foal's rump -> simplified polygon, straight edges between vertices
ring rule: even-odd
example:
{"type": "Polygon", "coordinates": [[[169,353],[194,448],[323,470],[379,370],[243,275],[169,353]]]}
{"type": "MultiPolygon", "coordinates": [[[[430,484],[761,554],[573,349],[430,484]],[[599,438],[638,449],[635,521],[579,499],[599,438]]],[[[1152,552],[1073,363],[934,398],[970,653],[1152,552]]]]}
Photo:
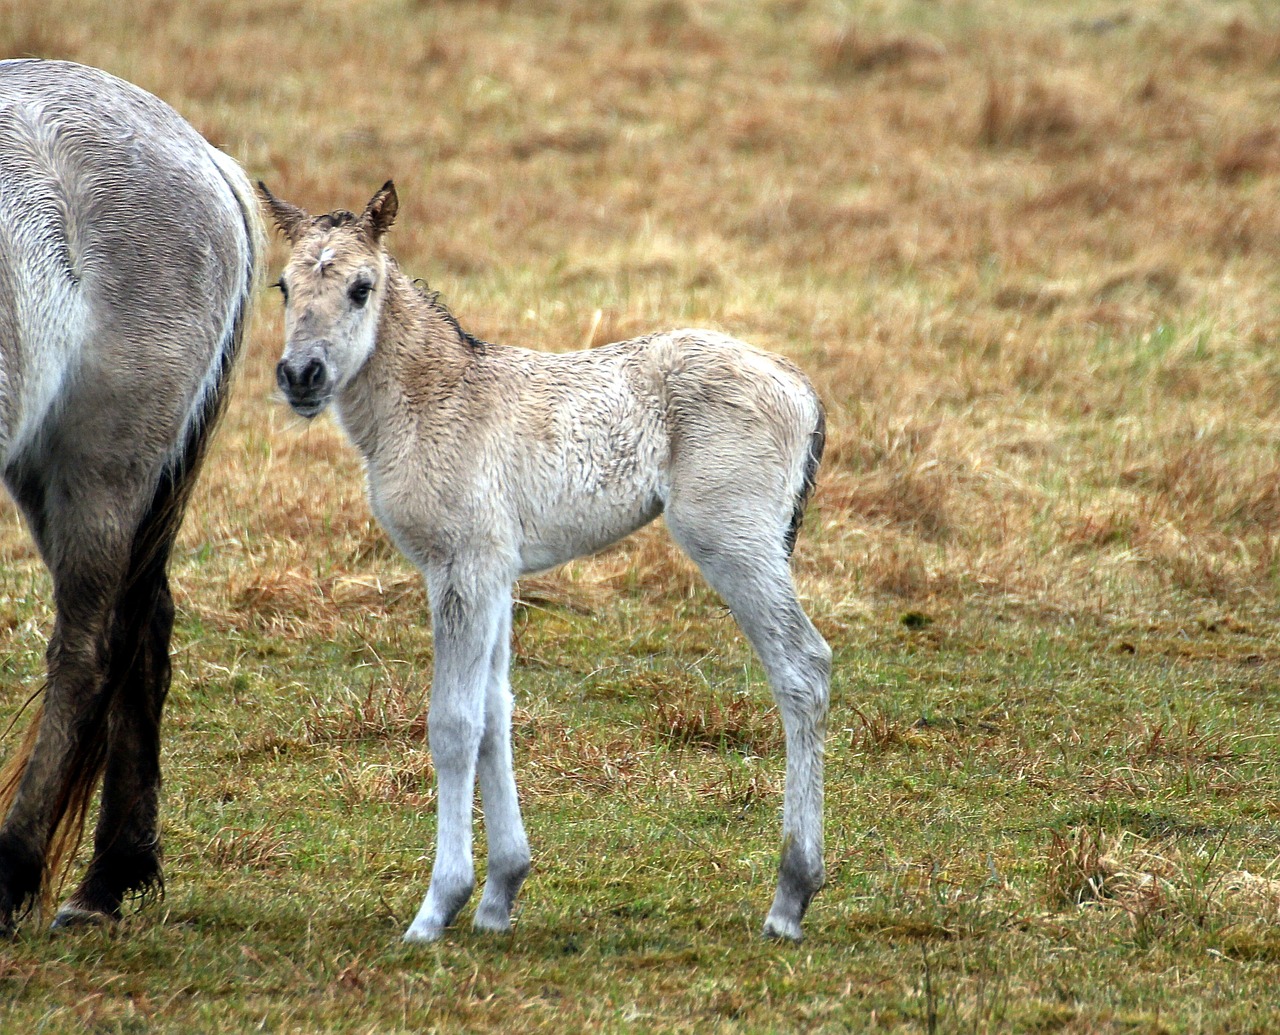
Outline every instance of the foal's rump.
{"type": "Polygon", "coordinates": [[[42,440],[69,418],[77,424],[72,438],[100,447],[128,439],[133,461],[158,469],[204,408],[242,317],[255,257],[254,217],[246,179],[172,110],[144,91],[98,70],[61,62],[19,60],[0,62],[0,447],[5,461],[43,446],[42,440]]]}
{"type": "Polygon", "coordinates": [[[824,421],[821,403],[805,375],[786,360],[724,335],[702,330],[681,330],[666,335],[670,352],[667,386],[671,443],[671,488],[667,515],[682,521],[690,537],[700,525],[716,531],[716,538],[738,539],[751,548],[764,541],[790,552],[797,520],[811,489],[815,465],[820,458],[824,421]]]}

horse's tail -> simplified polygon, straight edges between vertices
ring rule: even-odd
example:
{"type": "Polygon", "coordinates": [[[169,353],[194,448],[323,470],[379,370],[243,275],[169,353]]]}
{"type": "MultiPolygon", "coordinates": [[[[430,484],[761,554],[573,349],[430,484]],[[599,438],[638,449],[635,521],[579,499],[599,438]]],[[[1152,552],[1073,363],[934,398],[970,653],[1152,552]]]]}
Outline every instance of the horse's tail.
{"type": "MultiPolygon", "coordinates": [[[[58,812],[61,816],[47,851],[42,885],[47,893],[59,888],[80,845],[92,798],[105,766],[108,743],[105,721],[110,705],[130,671],[140,662],[148,628],[160,607],[170,607],[165,580],[170,553],[213,434],[224,411],[233,372],[258,287],[267,238],[249,180],[235,162],[210,145],[210,155],[235,198],[245,231],[241,284],[227,314],[223,330],[205,382],[172,453],[162,469],[148,508],[135,531],[127,574],[115,612],[118,618],[109,633],[109,653],[96,723],[102,734],[82,737],[83,749],[71,765],[72,772],[58,812]]],[[[37,701],[35,711],[18,749],[0,772],[0,817],[8,813],[35,744],[43,714],[43,692],[37,691],[27,702],[37,701]]]]}
{"type": "Polygon", "coordinates": [[[817,410],[816,422],[810,434],[803,469],[801,486],[795,497],[795,502],[790,524],[786,536],[786,547],[788,558],[793,553],[807,504],[815,489],[818,469],[825,449],[826,431],[826,422],[824,409],[815,392],[815,399],[817,410]]]}

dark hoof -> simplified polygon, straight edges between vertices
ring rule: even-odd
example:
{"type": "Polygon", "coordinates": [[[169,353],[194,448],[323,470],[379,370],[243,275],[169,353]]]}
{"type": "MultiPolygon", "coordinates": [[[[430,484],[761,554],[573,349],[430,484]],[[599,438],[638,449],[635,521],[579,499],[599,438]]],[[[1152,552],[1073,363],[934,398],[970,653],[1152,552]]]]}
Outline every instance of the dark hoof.
{"type": "Polygon", "coordinates": [[[64,931],[93,926],[112,926],[119,920],[118,916],[99,910],[87,908],[68,902],[59,909],[50,926],[51,931],[64,931]]]}

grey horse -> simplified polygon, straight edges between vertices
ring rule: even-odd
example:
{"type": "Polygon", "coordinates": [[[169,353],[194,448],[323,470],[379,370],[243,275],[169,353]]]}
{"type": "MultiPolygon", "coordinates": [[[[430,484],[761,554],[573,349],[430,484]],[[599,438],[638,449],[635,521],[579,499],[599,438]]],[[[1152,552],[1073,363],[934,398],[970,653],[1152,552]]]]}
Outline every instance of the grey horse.
{"type": "Polygon", "coordinates": [[[244,173],[168,106],[139,88],[101,71],[64,61],[0,61],[0,470],[51,573],[56,616],[48,646],[45,691],[28,730],[0,779],[0,932],[8,932],[75,852],[94,790],[101,779],[101,805],[88,872],[54,918],[55,926],[119,917],[125,898],[163,889],[158,821],[160,722],[171,674],[169,648],[174,612],[167,576],[170,551],[227,390],[255,287],[264,241],[256,201],[244,173]]]}

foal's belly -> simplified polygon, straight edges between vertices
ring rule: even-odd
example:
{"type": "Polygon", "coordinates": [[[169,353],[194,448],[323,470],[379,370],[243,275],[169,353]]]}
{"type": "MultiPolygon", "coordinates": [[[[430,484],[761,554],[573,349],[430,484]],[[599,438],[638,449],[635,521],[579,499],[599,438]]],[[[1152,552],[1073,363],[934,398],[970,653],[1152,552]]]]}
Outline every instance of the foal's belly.
{"type": "Polygon", "coordinates": [[[663,503],[657,493],[623,503],[601,499],[582,501],[572,514],[544,516],[535,524],[526,519],[522,524],[523,538],[520,545],[521,574],[527,574],[552,568],[575,558],[594,553],[609,546],[653,520],[663,511],[663,503]]]}

